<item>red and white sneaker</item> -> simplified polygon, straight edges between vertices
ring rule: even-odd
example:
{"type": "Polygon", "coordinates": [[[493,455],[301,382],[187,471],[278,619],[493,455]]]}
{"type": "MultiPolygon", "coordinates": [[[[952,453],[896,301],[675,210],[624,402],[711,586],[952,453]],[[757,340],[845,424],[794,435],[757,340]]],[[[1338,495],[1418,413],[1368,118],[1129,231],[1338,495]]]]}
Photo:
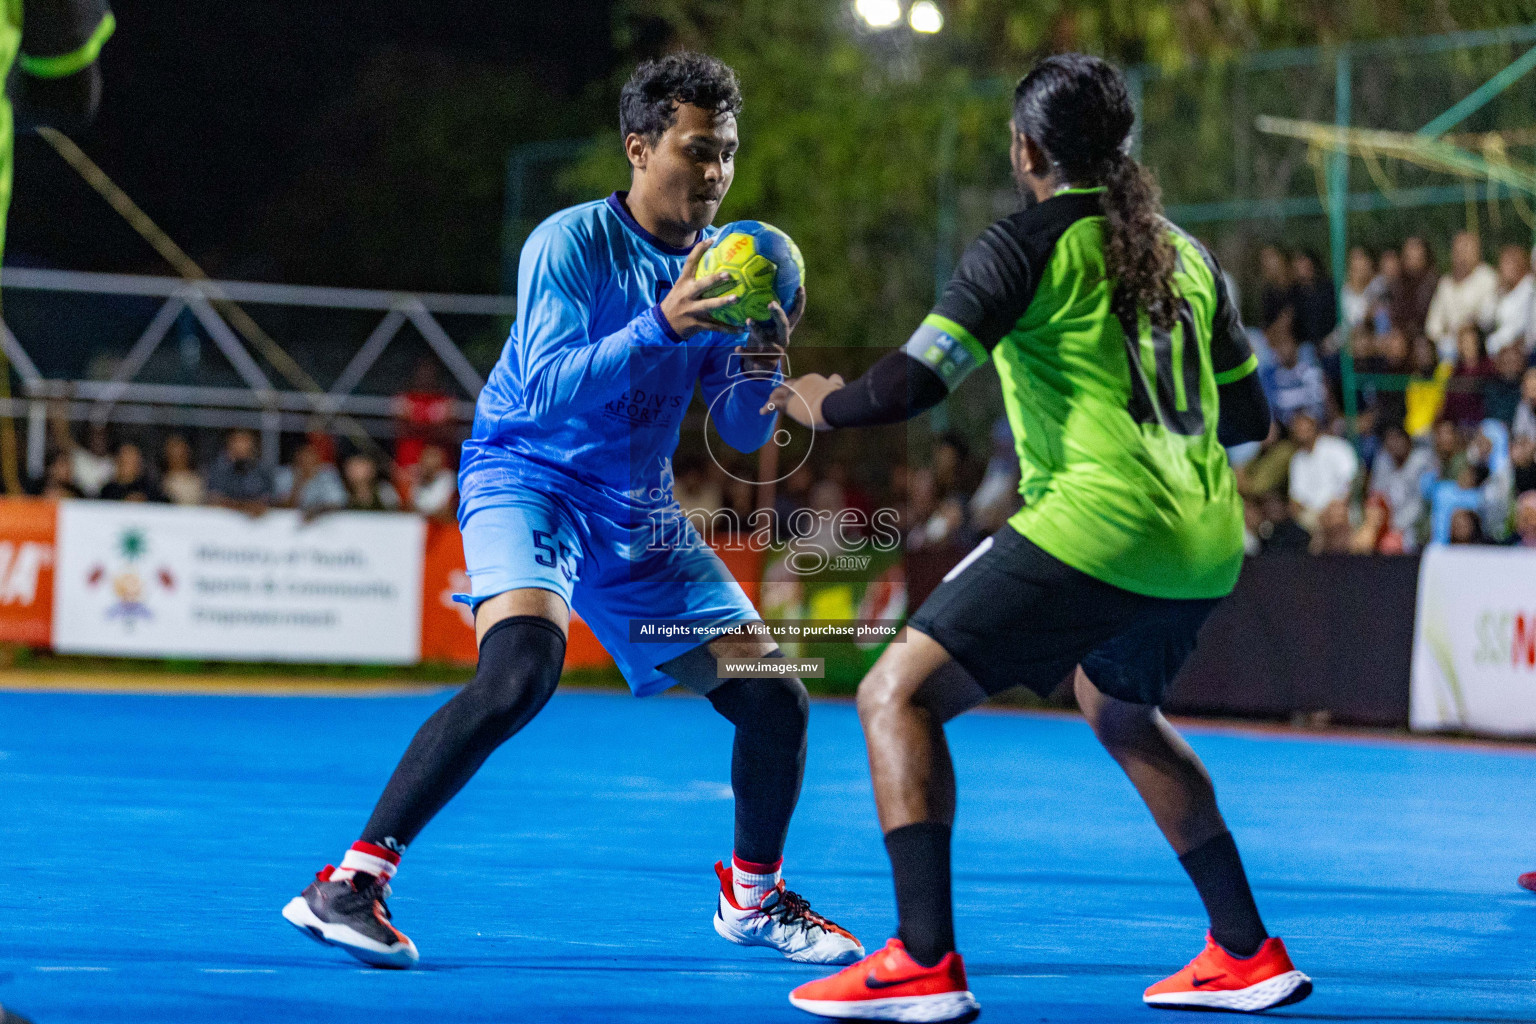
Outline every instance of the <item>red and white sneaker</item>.
{"type": "Polygon", "coordinates": [[[1517,882],[1522,888],[1536,892],[1536,872],[1530,872],[1522,874],[1518,877],[1517,882]]]}
{"type": "Polygon", "coordinates": [[[793,962],[832,965],[853,963],[864,955],[864,948],[851,933],[810,909],[808,902],[798,894],[786,889],[782,880],[756,907],[741,907],[736,901],[733,888],[732,870],[718,861],[714,868],[721,882],[713,928],[725,939],[743,946],[767,946],[778,950],[793,962]]]}
{"type": "Polygon", "coordinates": [[[1146,1005],[1157,1008],[1218,1010],[1255,1012],[1299,1002],[1311,993],[1313,986],[1310,978],[1295,968],[1281,940],[1275,936],[1267,939],[1252,957],[1236,958],[1222,948],[1208,933],[1204,951],[1180,971],[1148,988],[1143,997],[1146,1005]]]}
{"type": "Polygon", "coordinates": [[[933,967],[924,967],[912,959],[899,939],[891,938],[885,947],[835,975],[799,986],[789,996],[791,1004],[798,1008],[823,1017],[880,1021],[919,1022],[967,1022],[975,1019],[981,1010],[978,1002],[968,989],[963,962],[959,954],[951,951],[933,967]]]}

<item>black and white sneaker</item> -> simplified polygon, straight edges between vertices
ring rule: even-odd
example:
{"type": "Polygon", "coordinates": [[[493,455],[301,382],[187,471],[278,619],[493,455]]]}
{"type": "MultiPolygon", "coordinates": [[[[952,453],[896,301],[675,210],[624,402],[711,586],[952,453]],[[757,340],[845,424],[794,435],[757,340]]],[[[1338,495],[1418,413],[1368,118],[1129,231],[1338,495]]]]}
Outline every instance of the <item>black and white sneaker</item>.
{"type": "Polygon", "coordinates": [[[388,885],[373,875],[359,873],[345,880],[332,880],[333,867],[328,865],[300,895],[292,899],[283,909],[282,914],[287,921],[320,943],[341,948],[359,960],[375,967],[401,969],[412,967],[420,959],[417,949],[410,939],[393,926],[385,901],[391,893],[388,885]]]}
{"type": "Polygon", "coordinates": [[[715,866],[720,885],[714,928],[721,937],[742,946],[766,946],[777,950],[789,960],[801,963],[838,965],[854,963],[864,956],[864,948],[850,932],[812,910],[804,897],[786,889],[781,880],[756,907],[741,907],[735,899],[731,869],[718,862],[715,866]]]}

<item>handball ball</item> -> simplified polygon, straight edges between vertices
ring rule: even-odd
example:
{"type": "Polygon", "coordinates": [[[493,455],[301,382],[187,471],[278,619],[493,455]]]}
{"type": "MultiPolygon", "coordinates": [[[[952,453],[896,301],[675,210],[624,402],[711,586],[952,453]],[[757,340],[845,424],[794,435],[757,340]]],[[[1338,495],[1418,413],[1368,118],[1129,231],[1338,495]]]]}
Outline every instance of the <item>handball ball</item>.
{"type": "Polygon", "coordinates": [[[770,303],[776,299],[787,314],[791,312],[797,291],[803,282],[805,267],[799,248],[785,232],[763,222],[746,220],[729,223],[722,228],[700,262],[696,276],[705,278],[725,270],[731,277],[704,292],[704,297],[736,295],[739,301],[710,313],[716,320],[736,326],[745,326],[748,320],[771,320],[770,303]]]}

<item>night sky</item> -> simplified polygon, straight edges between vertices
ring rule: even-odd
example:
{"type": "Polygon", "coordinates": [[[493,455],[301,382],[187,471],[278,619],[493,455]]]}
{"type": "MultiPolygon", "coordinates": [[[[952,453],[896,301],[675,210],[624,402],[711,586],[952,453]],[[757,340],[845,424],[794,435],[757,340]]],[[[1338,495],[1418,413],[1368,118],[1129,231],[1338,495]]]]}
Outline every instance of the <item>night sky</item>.
{"type": "MultiPolygon", "coordinates": [[[[276,277],[283,273],[247,250],[270,201],[313,161],[315,141],[307,120],[350,87],[361,66],[382,51],[507,63],[525,69],[557,96],[574,96],[608,74],[612,60],[607,0],[566,0],[532,3],[519,0],[264,0],[254,3],[194,3],[189,0],[114,0],[119,29],[104,53],[105,96],[99,119],[76,140],[177,240],[216,275],[276,277]]],[[[72,268],[167,273],[168,269],[40,139],[18,139],[16,185],[6,257],[8,262],[72,268]]]]}

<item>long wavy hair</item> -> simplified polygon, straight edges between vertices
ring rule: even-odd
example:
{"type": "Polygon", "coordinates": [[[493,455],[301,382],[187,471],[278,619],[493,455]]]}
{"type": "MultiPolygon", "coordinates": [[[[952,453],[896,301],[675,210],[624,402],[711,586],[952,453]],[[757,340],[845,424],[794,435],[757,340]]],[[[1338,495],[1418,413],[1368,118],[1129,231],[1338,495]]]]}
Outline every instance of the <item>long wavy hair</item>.
{"type": "Polygon", "coordinates": [[[1176,318],[1171,280],[1177,260],[1162,217],[1160,193],[1151,173],[1129,155],[1134,112],[1124,77],[1115,67],[1098,58],[1081,54],[1063,54],[1041,60],[1015,87],[1013,127],[1040,146],[1063,184],[1106,186],[1103,208],[1107,221],[1105,255],[1107,272],[1114,285],[1112,305],[1117,316],[1134,322],[1140,310],[1156,325],[1170,330],[1176,318]]]}

